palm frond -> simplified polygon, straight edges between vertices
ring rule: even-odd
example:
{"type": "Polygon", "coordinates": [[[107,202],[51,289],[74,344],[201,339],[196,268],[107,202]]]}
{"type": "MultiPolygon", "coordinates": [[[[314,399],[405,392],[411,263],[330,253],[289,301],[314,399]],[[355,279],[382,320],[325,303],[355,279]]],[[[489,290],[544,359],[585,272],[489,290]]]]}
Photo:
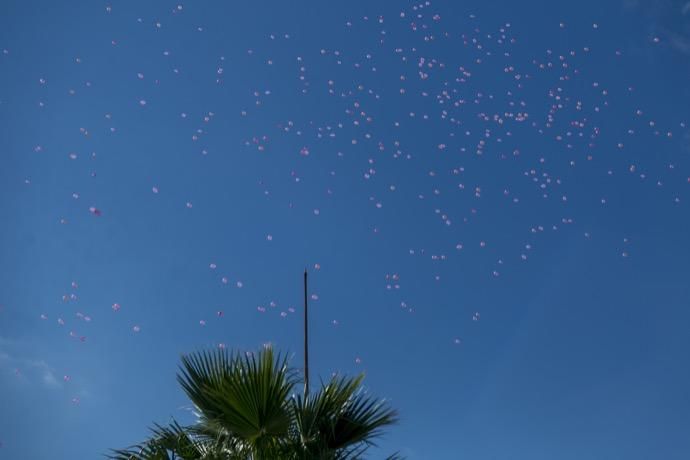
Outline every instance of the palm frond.
{"type": "Polygon", "coordinates": [[[219,433],[241,439],[254,447],[265,446],[286,435],[290,424],[288,397],[296,381],[293,371],[289,370],[286,358],[275,356],[271,348],[267,348],[254,355],[232,354],[222,349],[183,356],[178,380],[183,389],[199,411],[203,419],[219,433]]]}
{"type": "Polygon", "coordinates": [[[398,414],[384,403],[366,395],[361,386],[363,376],[353,378],[335,377],[318,392],[306,398],[298,396],[293,399],[293,414],[303,449],[310,452],[332,452],[335,458],[358,458],[368,448],[381,433],[383,427],[396,423],[398,414]]]}
{"type": "Polygon", "coordinates": [[[169,426],[163,426],[156,424],[151,429],[152,434],[150,438],[142,443],[123,450],[115,450],[110,458],[118,460],[162,460],[185,459],[199,459],[204,458],[204,454],[209,450],[209,447],[203,439],[196,439],[189,433],[187,429],[179,425],[177,422],[173,421],[169,426]]]}

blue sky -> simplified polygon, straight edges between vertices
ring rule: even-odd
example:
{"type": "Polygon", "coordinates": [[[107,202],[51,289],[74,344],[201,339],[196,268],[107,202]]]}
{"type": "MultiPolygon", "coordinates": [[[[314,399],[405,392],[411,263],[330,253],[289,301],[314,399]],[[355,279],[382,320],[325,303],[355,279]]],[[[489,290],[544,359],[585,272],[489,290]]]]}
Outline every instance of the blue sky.
{"type": "Polygon", "coordinates": [[[180,354],[213,346],[253,351],[269,341],[301,364],[301,276],[305,266],[310,272],[312,377],[365,372],[367,388],[399,409],[401,420],[370,453],[373,459],[398,450],[411,459],[686,459],[690,453],[689,286],[690,120],[690,4],[683,1],[485,2],[119,2],[3,2],[0,6],[0,155],[0,287],[0,459],[90,458],[143,439],[151,422],[191,421],[190,406],[174,380],[180,354]]]}

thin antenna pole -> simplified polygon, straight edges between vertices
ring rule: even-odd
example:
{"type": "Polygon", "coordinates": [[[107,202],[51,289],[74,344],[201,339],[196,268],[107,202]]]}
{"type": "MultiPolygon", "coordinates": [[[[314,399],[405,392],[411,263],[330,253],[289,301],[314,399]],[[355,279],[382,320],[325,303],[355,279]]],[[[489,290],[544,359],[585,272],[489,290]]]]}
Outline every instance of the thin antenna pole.
{"type": "Polygon", "coordinates": [[[309,376],[308,353],[308,304],[307,275],[307,271],[305,268],[304,275],[304,363],[305,381],[304,392],[306,398],[309,393],[309,376]]]}

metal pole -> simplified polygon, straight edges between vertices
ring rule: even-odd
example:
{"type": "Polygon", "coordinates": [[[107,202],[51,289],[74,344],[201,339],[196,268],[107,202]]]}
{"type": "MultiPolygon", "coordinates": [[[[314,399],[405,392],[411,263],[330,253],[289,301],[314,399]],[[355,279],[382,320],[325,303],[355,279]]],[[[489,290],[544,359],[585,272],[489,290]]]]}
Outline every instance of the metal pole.
{"type": "Polygon", "coordinates": [[[304,275],[304,361],[305,383],[304,389],[305,399],[309,393],[309,376],[308,353],[308,301],[307,278],[307,271],[305,268],[304,275]]]}

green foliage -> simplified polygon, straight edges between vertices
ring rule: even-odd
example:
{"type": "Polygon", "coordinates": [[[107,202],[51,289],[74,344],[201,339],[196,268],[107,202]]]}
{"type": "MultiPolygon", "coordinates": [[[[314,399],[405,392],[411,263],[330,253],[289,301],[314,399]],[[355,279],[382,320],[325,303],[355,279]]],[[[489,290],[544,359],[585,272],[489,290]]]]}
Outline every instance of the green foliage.
{"type": "Polygon", "coordinates": [[[277,459],[298,460],[335,460],[360,458],[381,434],[383,429],[397,421],[397,413],[385,403],[366,395],[362,388],[363,375],[353,378],[335,377],[317,392],[308,396],[294,395],[292,390],[299,381],[296,371],[289,368],[286,358],[275,354],[271,348],[266,348],[257,354],[243,355],[220,349],[183,356],[178,381],[196,408],[198,419],[196,424],[184,428],[175,421],[168,426],[155,425],[148,441],[123,450],[114,450],[109,458],[117,460],[251,460],[277,459]]]}

